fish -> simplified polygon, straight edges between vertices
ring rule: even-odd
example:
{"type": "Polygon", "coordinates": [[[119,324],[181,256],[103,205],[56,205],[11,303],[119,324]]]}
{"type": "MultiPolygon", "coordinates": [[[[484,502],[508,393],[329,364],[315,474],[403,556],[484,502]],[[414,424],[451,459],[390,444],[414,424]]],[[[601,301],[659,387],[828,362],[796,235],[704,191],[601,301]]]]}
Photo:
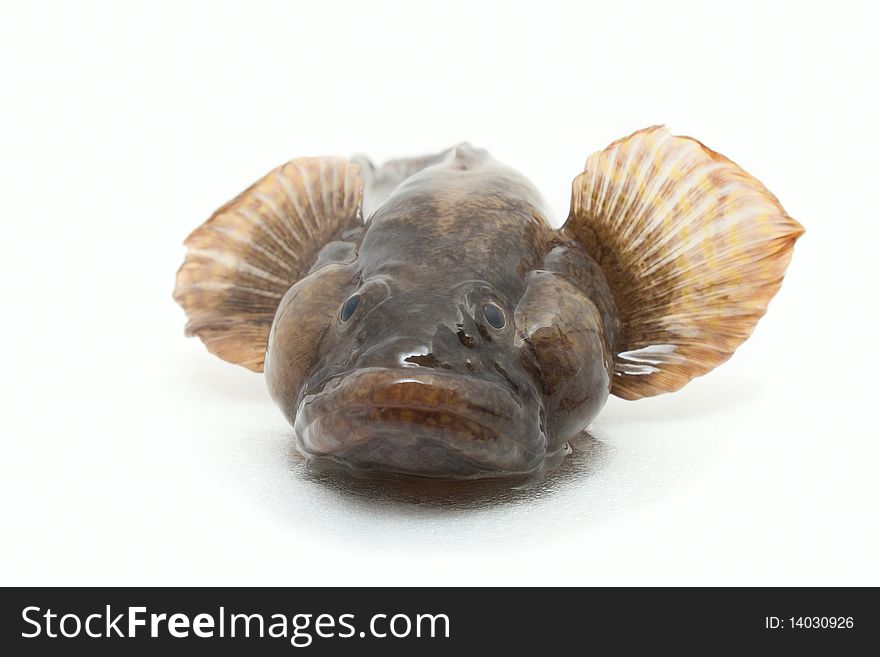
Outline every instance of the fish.
{"type": "Polygon", "coordinates": [[[463,143],[435,155],[393,160],[376,167],[368,158],[303,157],[277,167],[218,210],[184,240],[187,250],[173,294],[187,315],[186,335],[199,337],[211,354],[264,375],[270,395],[292,427],[298,449],[308,458],[339,465],[351,473],[466,480],[527,475],[561,459],[573,439],[587,428],[611,395],[633,401],[674,391],[725,362],[751,333],[780,286],[802,228],[769,190],[740,166],[691,137],[673,135],[662,125],[638,131],[591,155],[573,181],[569,217],[553,229],[545,200],[531,182],[481,149],[463,143]]]}

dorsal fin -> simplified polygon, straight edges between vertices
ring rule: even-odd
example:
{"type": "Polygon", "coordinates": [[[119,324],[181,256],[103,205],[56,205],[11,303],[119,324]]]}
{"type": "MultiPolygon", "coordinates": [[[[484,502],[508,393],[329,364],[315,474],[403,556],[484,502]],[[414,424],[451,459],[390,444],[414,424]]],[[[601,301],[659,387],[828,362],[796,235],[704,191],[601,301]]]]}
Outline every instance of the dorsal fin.
{"type": "Polygon", "coordinates": [[[405,180],[414,174],[432,165],[442,162],[453,149],[448,149],[436,154],[405,158],[399,158],[387,161],[380,166],[375,166],[365,155],[356,155],[352,160],[360,166],[365,183],[363,210],[365,218],[369,218],[375,209],[405,180]]]}
{"type": "Polygon", "coordinates": [[[361,209],[363,182],[357,166],[341,158],[317,157],[293,160],[275,169],[217,211],[184,241],[188,249],[185,261],[178,271],[174,297],[188,315],[187,335],[197,335],[211,352],[226,360],[262,372],[269,331],[279,302],[289,288],[307,273],[322,248],[346,231],[362,224],[361,209]]]}
{"type": "Polygon", "coordinates": [[[621,319],[621,334],[615,346],[613,393],[629,400],[676,390],[693,378],[705,373],[725,361],[750,334],[780,285],[796,240],[804,229],[786,213],[774,195],[736,164],[692,138],[673,136],[664,127],[651,127],[620,140],[588,158],[584,172],[574,180],[570,216],[561,230],[581,242],[602,268],[610,284],[621,319]]]}

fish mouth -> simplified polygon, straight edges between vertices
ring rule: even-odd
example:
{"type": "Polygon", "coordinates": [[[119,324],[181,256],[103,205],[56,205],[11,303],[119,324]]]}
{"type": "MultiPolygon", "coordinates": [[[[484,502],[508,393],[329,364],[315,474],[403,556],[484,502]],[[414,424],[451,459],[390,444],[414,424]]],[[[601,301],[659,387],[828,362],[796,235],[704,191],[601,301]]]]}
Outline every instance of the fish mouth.
{"type": "Polygon", "coordinates": [[[500,383],[435,371],[425,372],[408,369],[365,368],[347,373],[329,380],[315,392],[307,393],[300,404],[294,426],[299,449],[307,455],[328,458],[357,472],[386,472],[431,478],[468,478],[495,477],[532,472],[540,466],[546,456],[546,442],[534,408],[500,383]]]}

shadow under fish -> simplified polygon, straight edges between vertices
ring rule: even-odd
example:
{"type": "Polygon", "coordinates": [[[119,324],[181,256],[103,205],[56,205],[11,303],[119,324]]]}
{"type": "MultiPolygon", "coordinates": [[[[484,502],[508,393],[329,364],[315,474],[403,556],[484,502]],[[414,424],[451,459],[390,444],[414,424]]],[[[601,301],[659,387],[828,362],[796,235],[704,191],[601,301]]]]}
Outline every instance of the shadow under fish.
{"type": "Polygon", "coordinates": [[[571,485],[580,483],[607,463],[611,448],[586,432],[582,432],[572,440],[569,446],[554,459],[547,459],[540,469],[525,475],[469,480],[416,477],[379,471],[359,471],[326,459],[305,457],[295,448],[290,455],[291,466],[303,479],[337,493],[362,501],[389,504],[402,507],[415,506],[437,510],[487,509],[519,504],[525,501],[547,498],[571,485]]]}

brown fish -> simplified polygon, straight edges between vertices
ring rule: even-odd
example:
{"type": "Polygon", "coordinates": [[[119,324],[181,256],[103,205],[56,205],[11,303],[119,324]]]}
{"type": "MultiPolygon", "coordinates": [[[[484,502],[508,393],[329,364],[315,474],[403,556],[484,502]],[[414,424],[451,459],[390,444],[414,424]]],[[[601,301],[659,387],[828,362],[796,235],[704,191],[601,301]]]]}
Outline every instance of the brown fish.
{"type": "Polygon", "coordinates": [[[435,156],[390,162],[380,167],[328,157],[295,159],[276,169],[228,203],[189,236],[174,295],[188,316],[187,334],[198,335],[213,354],[266,375],[270,393],[294,428],[299,450],[362,470],[377,470],[429,477],[464,478],[529,473],[564,450],[568,441],[588,426],[611,393],[630,400],[672,391],[721,364],[748,337],[780,285],[801,227],[762,184],[734,163],[696,141],[655,127],[637,132],[591,156],[574,181],[570,215],[560,230],[551,229],[541,196],[523,176],[492,159],[486,152],[463,144],[435,156]]]}

